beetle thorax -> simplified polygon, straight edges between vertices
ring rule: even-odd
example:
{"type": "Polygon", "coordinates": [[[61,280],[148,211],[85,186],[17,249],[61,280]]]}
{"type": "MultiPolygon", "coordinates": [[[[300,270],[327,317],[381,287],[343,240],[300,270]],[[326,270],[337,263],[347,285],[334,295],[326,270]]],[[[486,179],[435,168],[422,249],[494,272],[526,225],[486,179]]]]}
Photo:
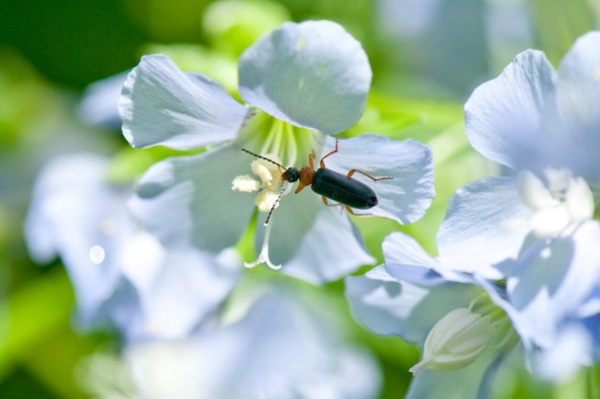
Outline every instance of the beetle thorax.
{"type": "Polygon", "coordinates": [[[300,175],[299,179],[303,186],[307,186],[311,185],[314,179],[316,172],[314,169],[308,166],[304,166],[300,171],[300,175]]]}

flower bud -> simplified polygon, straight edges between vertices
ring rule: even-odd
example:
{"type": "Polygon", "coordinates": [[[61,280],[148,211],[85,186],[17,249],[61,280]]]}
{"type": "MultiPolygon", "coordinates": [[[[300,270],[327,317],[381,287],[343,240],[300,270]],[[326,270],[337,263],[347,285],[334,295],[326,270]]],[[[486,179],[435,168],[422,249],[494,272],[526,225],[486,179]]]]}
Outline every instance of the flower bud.
{"type": "Polygon", "coordinates": [[[451,311],[436,323],[429,333],[424,344],[423,359],[409,370],[414,374],[425,367],[435,370],[445,370],[461,368],[473,362],[487,346],[492,337],[492,330],[491,326],[492,320],[490,316],[482,316],[466,308],[459,308],[451,311]]]}

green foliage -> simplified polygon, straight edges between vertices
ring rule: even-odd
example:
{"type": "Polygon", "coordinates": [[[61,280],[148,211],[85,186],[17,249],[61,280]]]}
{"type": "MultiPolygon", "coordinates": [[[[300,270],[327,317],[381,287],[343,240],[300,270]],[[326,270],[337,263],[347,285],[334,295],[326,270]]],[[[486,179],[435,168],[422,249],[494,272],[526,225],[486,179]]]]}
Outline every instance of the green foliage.
{"type": "Polygon", "coordinates": [[[59,337],[68,329],[68,322],[73,302],[73,296],[68,278],[62,270],[55,270],[30,281],[8,296],[0,314],[0,324],[2,331],[0,345],[0,380],[8,374],[11,370],[19,365],[24,366],[38,373],[45,369],[52,376],[48,380],[63,397],[77,397],[77,390],[74,386],[69,370],[73,367],[73,357],[68,355],[68,351],[74,344],[79,345],[78,341],[71,342],[73,337],[71,332],[66,333],[72,339],[62,342],[67,345],[56,345],[55,339],[48,339],[59,337]],[[47,356],[49,350],[53,355],[47,356]]]}
{"type": "Polygon", "coordinates": [[[276,2],[265,0],[227,0],[212,3],[208,8],[202,18],[204,30],[209,38],[212,47],[218,51],[232,55],[236,58],[249,46],[263,35],[279,26],[284,22],[289,21],[291,17],[287,9],[276,2]]]}
{"type": "Polygon", "coordinates": [[[551,62],[556,66],[566,52],[577,38],[586,32],[597,29],[599,8],[597,2],[585,0],[529,0],[532,9],[535,36],[540,46],[544,51],[551,62]]]}

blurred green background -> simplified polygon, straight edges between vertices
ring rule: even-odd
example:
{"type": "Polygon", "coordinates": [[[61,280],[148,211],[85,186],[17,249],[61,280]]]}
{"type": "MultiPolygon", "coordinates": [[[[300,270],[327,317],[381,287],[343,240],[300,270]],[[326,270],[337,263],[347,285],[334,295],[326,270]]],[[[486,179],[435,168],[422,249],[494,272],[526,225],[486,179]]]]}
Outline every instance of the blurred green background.
{"type": "MultiPolygon", "coordinates": [[[[596,0],[518,0],[393,1],[299,0],[222,2],[177,0],[107,0],[103,1],[33,0],[21,2],[3,1],[0,6],[0,398],[88,398],[82,379],[82,365],[91,354],[118,351],[118,342],[109,334],[83,334],[74,331],[69,322],[75,299],[59,259],[49,265],[40,266],[30,261],[23,239],[23,224],[35,175],[43,163],[57,155],[83,149],[111,155],[127,151],[127,145],[114,126],[91,126],[77,110],[78,103],[88,84],[135,67],[142,53],[167,51],[184,69],[203,71],[219,79],[229,89],[234,90],[236,57],[261,34],[276,27],[284,20],[330,19],[341,24],[363,44],[374,70],[373,89],[363,118],[347,135],[369,131],[383,133],[395,139],[412,138],[431,144],[435,152],[437,197],[426,217],[414,226],[402,227],[435,254],[435,232],[443,216],[447,199],[461,185],[495,170],[470,149],[464,137],[462,105],[475,85],[496,76],[518,52],[530,46],[544,51],[555,66],[578,35],[597,28],[600,9],[596,0]]],[[[382,397],[402,397],[411,378],[406,370],[417,360],[419,351],[396,338],[375,338],[356,325],[355,338],[370,346],[382,362],[385,381],[382,397]]],[[[400,226],[392,223],[357,219],[370,249],[379,257],[381,239],[400,226]]],[[[566,388],[550,389],[525,379],[511,382],[506,397],[527,397],[531,393],[560,396],[566,388]]],[[[325,288],[340,293],[341,281],[325,288]]]]}

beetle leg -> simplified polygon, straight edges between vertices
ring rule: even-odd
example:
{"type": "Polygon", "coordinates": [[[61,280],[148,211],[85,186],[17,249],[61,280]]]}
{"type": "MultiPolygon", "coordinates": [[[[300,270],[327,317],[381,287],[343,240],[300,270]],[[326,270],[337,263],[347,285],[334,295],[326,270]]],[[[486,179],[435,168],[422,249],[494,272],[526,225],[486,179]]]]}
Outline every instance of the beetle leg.
{"type": "Polygon", "coordinates": [[[321,168],[325,168],[324,159],[337,152],[338,152],[338,139],[336,139],[335,149],[327,154],[321,158],[320,162],[320,166],[321,168]]]}
{"type": "Polygon", "coordinates": [[[327,197],[323,196],[322,197],[323,203],[327,206],[333,207],[338,206],[342,206],[342,204],[340,203],[330,204],[328,201],[327,197]]]}
{"type": "Polygon", "coordinates": [[[322,199],[325,205],[331,207],[337,207],[339,206],[342,213],[343,213],[343,209],[344,207],[349,209],[351,209],[346,206],[340,203],[335,203],[333,204],[329,203],[327,197],[323,196],[322,195],[322,199]]]}
{"type": "Polygon", "coordinates": [[[316,156],[314,149],[313,149],[309,155],[309,160],[308,158],[309,165],[311,169],[314,169],[314,159],[316,156]]]}
{"type": "Polygon", "coordinates": [[[389,176],[388,176],[377,178],[362,171],[357,169],[353,169],[349,171],[347,175],[348,178],[351,178],[354,173],[357,172],[369,178],[374,181],[385,180],[390,180],[394,178],[389,176]]]}
{"type": "Polygon", "coordinates": [[[370,213],[355,213],[350,206],[345,206],[346,210],[351,214],[355,216],[373,216],[373,214],[369,212],[370,213]]]}
{"type": "Polygon", "coordinates": [[[307,187],[301,182],[300,181],[295,191],[295,194],[297,194],[305,187],[307,187]]]}
{"type": "Polygon", "coordinates": [[[341,207],[343,206],[349,213],[355,216],[372,216],[373,214],[369,212],[370,213],[355,213],[353,209],[351,207],[344,205],[340,203],[330,204],[325,196],[322,196],[322,199],[325,205],[332,207],[340,206],[341,207]]]}

